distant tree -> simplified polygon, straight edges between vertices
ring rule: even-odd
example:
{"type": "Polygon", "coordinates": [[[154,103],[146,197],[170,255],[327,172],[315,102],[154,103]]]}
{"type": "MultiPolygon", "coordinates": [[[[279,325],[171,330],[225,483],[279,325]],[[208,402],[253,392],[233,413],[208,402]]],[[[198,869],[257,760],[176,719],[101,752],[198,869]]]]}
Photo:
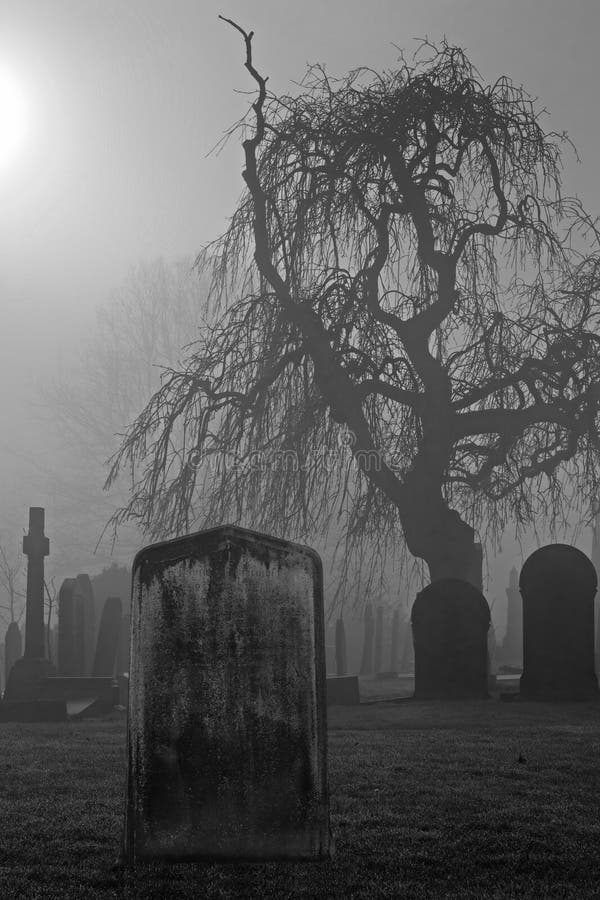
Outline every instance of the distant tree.
{"type": "MultiPolygon", "coordinates": [[[[56,487],[57,527],[66,528],[73,522],[75,532],[67,542],[73,549],[86,542],[87,552],[93,549],[113,511],[125,501],[128,485],[117,481],[108,495],[102,490],[106,475],[106,461],[118,447],[121,435],[160,384],[163,368],[177,365],[185,345],[196,338],[202,318],[202,283],[189,258],[170,262],[160,259],[133,267],[123,282],[97,311],[94,326],[85,338],[74,342],[59,371],[42,387],[45,403],[58,442],[57,455],[68,474],[56,487]]],[[[130,548],[139,547],[140,533],[132,528],[127,536],[121,532],[121,543],[130,548]]]]}
{"type": "Polygon", "coordinates": [[[23,580],[25,572],[24,560],[22,555],[11,554],[7,549],[4,542],[0,541],[0,585],[5,595],[5,600],[0,605],[0,617],[9,623],[14,622],[19,622],[25,608],[25,596],[23,580]]]}
{"type": "Polygon", "coordinates": [[[339,81],[313,65],[296,96],[270,95],[252,57],[252,36],[230,21],[245,39],[246,67],[259,89],[243,137],[246,191],[224,235],[202,252],[197,265],[211,275],[210,320],[182,368],[164,374],[162,385],[131,426],[113,462],[108,485],[130,466],[133,491],[115,521],[133,520],[152,534],[178,534],[196,523],[233,520],[290,535],[326,527],[345,515],[348,538],[373,541],[379,549],[399,546],[402,534],[410,553],[426,562],[432,579],[447,576],[471,578],[478,563],[477,540],[502,531],[508,521],[522,527],[542,517],[555,524],[572,504],[586,507],[599,482],[598,412],[600,407],[599,233],[577,198],[562,196],[561,181],[563,136],[545,131],[535,102],[506,76],[488,86],[459,47],[423,42],[412,65],[401,55],[398,68],[380,74],[362,67],[339,81]]]}

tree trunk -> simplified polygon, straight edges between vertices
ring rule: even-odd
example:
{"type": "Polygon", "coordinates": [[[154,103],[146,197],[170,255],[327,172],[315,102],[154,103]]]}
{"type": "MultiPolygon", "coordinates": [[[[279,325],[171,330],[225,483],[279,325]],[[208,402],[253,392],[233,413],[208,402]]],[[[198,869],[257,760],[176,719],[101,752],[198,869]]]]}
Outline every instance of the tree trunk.
{"type": "Polygon", "coordinates": [[[482,546],[476,542],[474,529],[455,511],[450,509],[441,492],[441,485],[435,486],[422,477],[414,478],[409,474],[405,480],[402,506],[399,511],[407,546],[413,555],[424,560],[428,566],[431,581],[443,578],[456,578],[467,581],[482,590],[482,546]]]}

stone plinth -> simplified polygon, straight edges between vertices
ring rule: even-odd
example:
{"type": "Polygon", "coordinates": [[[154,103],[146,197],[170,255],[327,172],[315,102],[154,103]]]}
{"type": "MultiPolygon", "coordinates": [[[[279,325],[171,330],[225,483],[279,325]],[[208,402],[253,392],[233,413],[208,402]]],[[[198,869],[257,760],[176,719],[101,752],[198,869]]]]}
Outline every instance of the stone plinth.
{"type": "Polygon", "coordinates": [[[358,676],[331,676],[326,679],[327,697],[327,705],[358,705],[360,702],[360,693],[358,676]]]}
{"type": "Polygon", "coordinates": [[[320,859],[330,853],[326,769],[326,712],[322,573],[319,557],[309,549],[234,527],[223,527],[148,547],[136,556],[133,567],[131,656],[128,727],[128,764],[125,855],[129,862],[158,858],[183,859],[320,859]]]}
{"type": "Polygon", "coordinates": [[[598,684],[594,666],[594,598],[597,587],[597,576],[593,565],[586,555],[572,546],[561,544],[551,544],[536,550],[527,560],[522,568],[519,583],[523,604],[523,673],[520,680],[520,695],[527,699],[554,700],[582,700],[598,697],[598,684]]]}
{"type": "Polygon", "coordinates": [[[22,657],[13,664],[4,694],[4,699],[11,702],[32,701],[40,698],[43,684],[49,676],[55,675],[56,671],[53,665],[46,659],[38,659],[22,657]]]}
{"type": "Polygon", "coordinates": [[[487,644],[490,621],[490,610],[484,595],[470,583],[456,579],[441,579],[432,583],[418,594],[412,609],[412,624],[415,658],[415,699],[475,699],[488,697],[488,657],[487,644]]]}

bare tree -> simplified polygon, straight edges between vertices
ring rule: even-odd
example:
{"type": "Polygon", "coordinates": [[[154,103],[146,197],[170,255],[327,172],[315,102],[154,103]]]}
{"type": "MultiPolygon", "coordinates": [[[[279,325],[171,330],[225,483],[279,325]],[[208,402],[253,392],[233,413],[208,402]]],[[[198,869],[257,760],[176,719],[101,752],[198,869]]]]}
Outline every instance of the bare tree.
{"type": "Polygon", "coordinates": [[[245,65],[258,89],[250,118],[242,123],[246,190],[224,234],[199,255],[198,267],[211,273],[210,321],[183,366],[165,373],[162,385],[128,431],[113,463],[108,484],[130,466],[134,491],[114,521],[134,520],[153,535],[178,534],[196,524],[233,520],[289,535],[304,535],[344,516],[348,540],[369,540],[381,554],[405,541],[410,553],[427,563],[431,577],[473,577],[478,540],[502,531],[509,520],[522,527],[542,516],[555,525],[572,505],[585,507],[598,485],[598,413],[600,401],[599,242],[596,227],[577,198],[563,196],[561,184],[563,136],[544,130],[536,103],[506,76],[488,86],[459,47],[422,42],[412,64],[402,55],[396,69],[382,74],[363,68],[335,80],[320,66],[311,66],[297,96],[270,95],[252,57],[252,34],[226,19],[245,39],[245,65]]]}
{"type": "MultiPolygon", "coordinates": [[[[56,517],[63,534],[62,545],[74,548],[84,546],[87,554],[93,550],[112,512],[126,500],[128,487],[126,479],[116,483],[108,495],[101,490],[106,477],[106,460],[118,447],[121,434],[158,387],[163,366],[176,365],[183,352],[182,348],[197,336],[202,313],[203,290],[201,281],[193,270],[193,260],[184,258],[172,261],[158,260],[141,262],[133,268],[104,304],[97,309],[94,326],[83,339],[71,342],[71,350],[58,371],[41,388],[45,410],[59,444],[55,451],[62,456],[62,468],[69,476],[54,480],[56,517]]],[[[133,527],[128,534],[120,533],[120,547],[130,550],[139,546],[140,535],[133,527]]],[[[46,484],[52,481],[51,473],[43,473],[46,484]]]]}
{"type": "Polygon", "coordinates": [[[6,602],[0,604],[0,617],[8,619],[8,623],[17,622],[21,619],[24,609],[25,594],[22,588],[22,581],[25,568],[22,555],[18,557],[10,555],[3,542],[0,541],[0,584],[6,595],[6,602]]]}

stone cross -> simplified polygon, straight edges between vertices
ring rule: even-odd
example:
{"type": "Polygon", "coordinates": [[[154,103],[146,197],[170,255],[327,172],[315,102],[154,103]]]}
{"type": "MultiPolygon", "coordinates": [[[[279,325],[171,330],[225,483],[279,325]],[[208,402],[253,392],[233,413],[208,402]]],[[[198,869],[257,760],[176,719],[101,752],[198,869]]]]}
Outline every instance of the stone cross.
{"type": "Polygon", "coordinates": [[[23,537],[23,553],[28,556],[27,575],[25,645],[24,658],[45,658],[44,620],[44,557],[49,555],[49,540],[44,534],[44,520],[45,512],[44,508],[33,507],[29,508],[29,533],[23,537]]]}

